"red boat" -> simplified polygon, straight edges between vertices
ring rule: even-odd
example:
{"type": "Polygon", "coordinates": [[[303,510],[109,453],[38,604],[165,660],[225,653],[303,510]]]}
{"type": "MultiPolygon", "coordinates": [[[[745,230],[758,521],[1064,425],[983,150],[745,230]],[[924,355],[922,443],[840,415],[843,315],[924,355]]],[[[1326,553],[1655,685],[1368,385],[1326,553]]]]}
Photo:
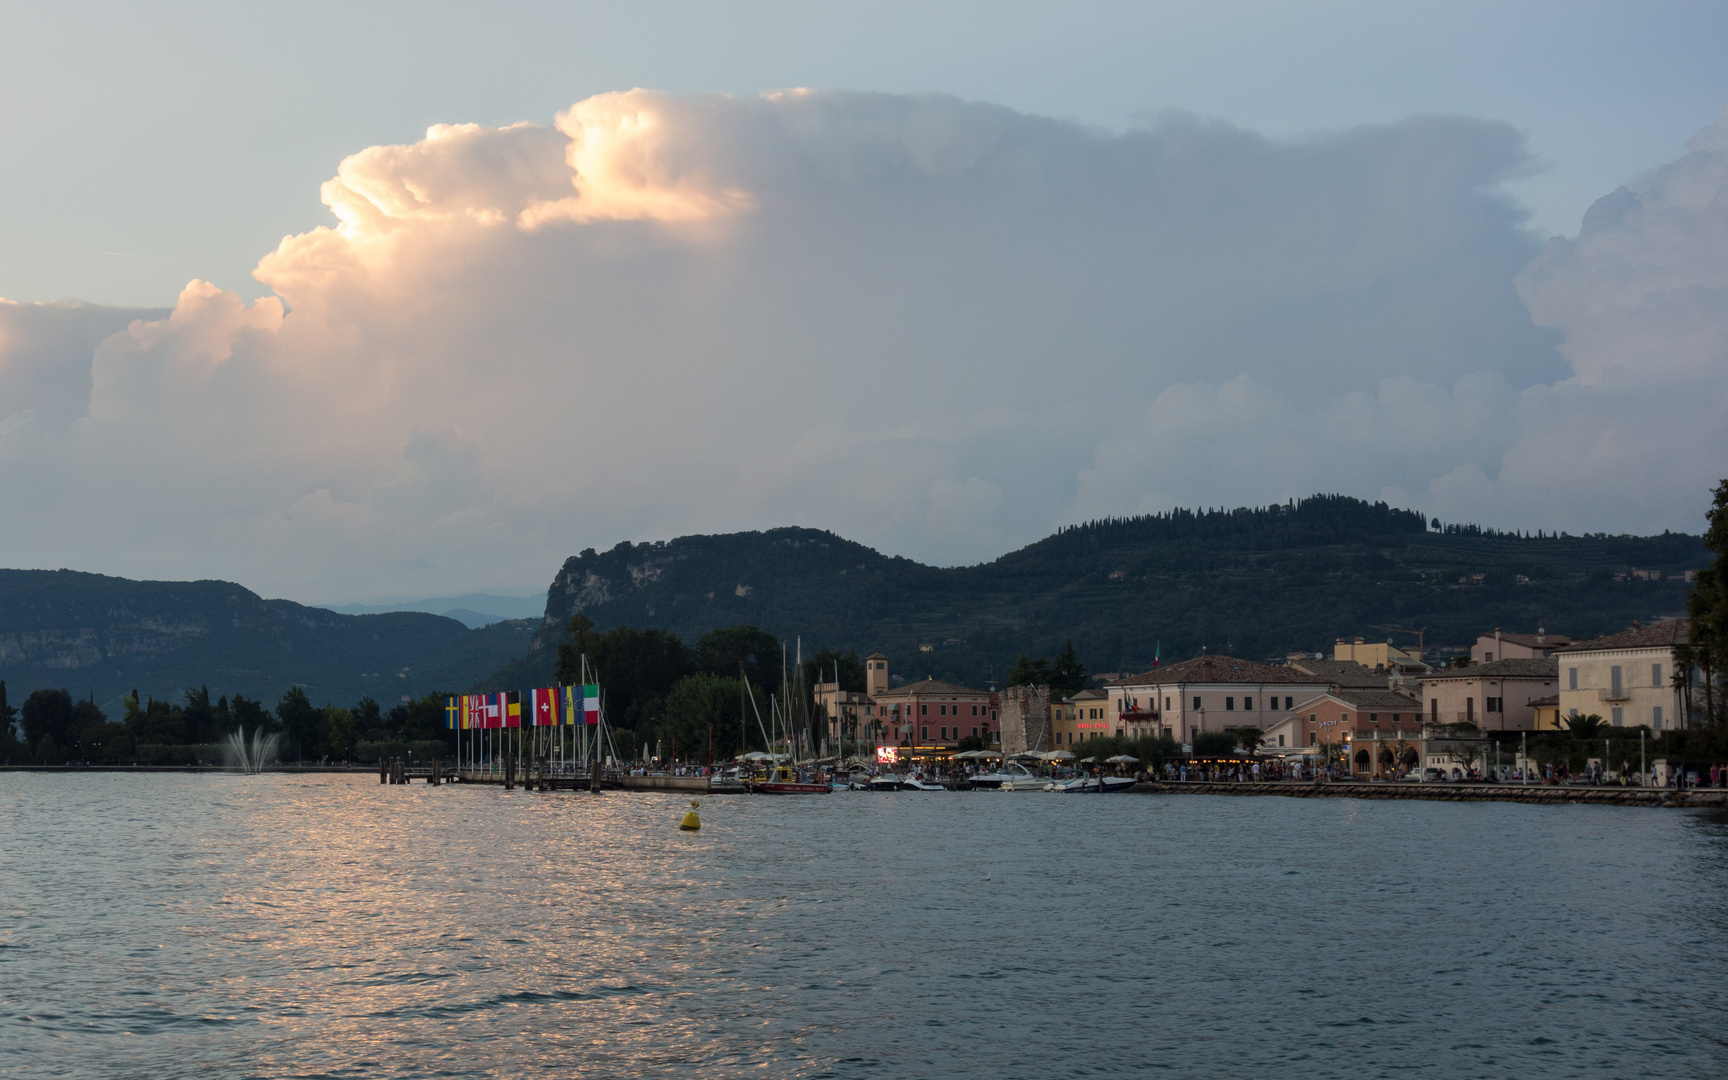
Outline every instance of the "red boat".
{"type": "Polygon", "coordinates": [[[755,793],[784,795],[795,794],[824,794],[831,791],[831,785],[827,783],[818,783],[791,781],[750,781],[750,790],[755,793]]]}

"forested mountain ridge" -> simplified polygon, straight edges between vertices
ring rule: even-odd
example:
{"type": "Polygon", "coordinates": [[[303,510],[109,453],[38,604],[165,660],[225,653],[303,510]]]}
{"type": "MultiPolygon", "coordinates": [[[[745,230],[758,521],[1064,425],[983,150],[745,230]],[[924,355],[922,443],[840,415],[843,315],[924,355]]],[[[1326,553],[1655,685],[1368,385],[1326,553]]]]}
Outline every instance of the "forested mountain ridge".
{"type": "Polygon", "coordinates": [[[143,696],[178,701],[187,687],[207,685],[213,694],[240,693],[273,704],[290,686],[302,685],[311,700],[347,705],[368,694],[387,706],[404,695],[416,696],[437,689],[460,689],[523,651],[536,624],[522,619],[472,631],[454,619],[419,613],[344,615],[283,600],[267,600],[238,585],[221,581],[172,582],[140,581],[72,571],[0,570],[0,675],[14,700],[38,688],[64,688],[81,698],[92,694],[104,709],[114,713],[122,696],[135,688],[143,696]]]}
{"type": "Polygon", "coordinates": [[[663,627],[690,641],[715,628],[746,622],[807,645],[887,652],[900,675],[996,684],[1019,651],[1051,656],[1071,637],[1092,670],[1141,670],[1159,650],[1167,661],[1207,650],[1272,658],[1290,651],[1327,651],[1337,636],[1387,637],[1373,625],[1426,628],[1428,645],[1468,644],[1479,630],[1538,628],[1584,637],[1684,610],[1685,584],[1677,577],[1710,561],[1700,537],[1669,533],[1654,537],[1521,535],[1456,525],[1437,528],[1421,514],[1340,496],[1319,496],[1270,507],[1166,513],[1073,526],[994,561],[970,567],[938,568],[883,554],[825,531],[797,528],[676,539],[582,553],[567,560],[549,589],[547,612],[528,653],[482,685],[523,686],[549,679],[564,623],[578,612],[604,627],[663,627]]]}

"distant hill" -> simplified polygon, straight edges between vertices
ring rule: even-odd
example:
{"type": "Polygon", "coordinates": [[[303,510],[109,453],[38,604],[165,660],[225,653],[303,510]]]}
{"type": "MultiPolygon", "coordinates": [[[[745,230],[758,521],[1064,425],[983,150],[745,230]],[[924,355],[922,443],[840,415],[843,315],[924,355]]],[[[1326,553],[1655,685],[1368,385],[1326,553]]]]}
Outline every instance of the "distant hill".
{"type": "Polygon", "coordinates": [[[605,629],[619,624],[667,628],[689,641],[716,627],[750,622],[788,640],[801,634],[807,650],[827,645],[888,653],[898,675],[997,684],[1019,651],[1052,656],[1070,636],[1091,670],[1144,670],[1160,648],[1166,662],[1208,650],[1262,659],[1294,651],[1328,652],[1338,636],[1414,643],[1414,637],[1371,629],[1375,625],[1426,629],[1428,646],[1466,646],[1480,629],[1549,630],[1583,638],[1684,609],[1685,584],[1669,578],[1708,565],[1709,555],[1698,536],[1526,536],[1457,525],[1436,531],[1422,514],[1345,497],[1318,496],[1279,506],[1235,510],[1189,511],[1081,524],[978,567],[938,568],[881,553],[826,532],[799,528],[707,536],[584,552],[567,560],[550,586],[546,617],[526,654],[482,685],[525,686],[549,680],[565,621],[579,611],[605,629]],[[1657,573],[1661,580],[1636,580],[1633,570],[1657,573]]]}
{"type": "Polygon", "coordinates": [[[393,604],[365,604],[353,603],[326,608],[341,614],[379,614],[408,611],[442,615],[456,620],[471,628],[478,628],[502,621],[516,619],[540,619],[545,609],[545,595],[522,597],[476,593],[459,596],[405,601],[393,604]]]}
{"type": "Polygon", "coordinates": [[[525,650],[538,622],[516,619],[473,631],[454,619],[423,613],[344,615],[283,600],[265,600],[239,585],[220,581],[174,582],[137,581],[81,572],[0,570],[0,674],[15,705],[33,688],[66,688],[79,698],[91,693],[110,714],[127,691],[178,701],[187,686],[208,685],[212,696],[239,692],[272,706],[291,685],[302,684],[314,702],[349,705],[368,693],[387,707],[404,695],[415,696],[438,689],[463,689],[525,650]]]}

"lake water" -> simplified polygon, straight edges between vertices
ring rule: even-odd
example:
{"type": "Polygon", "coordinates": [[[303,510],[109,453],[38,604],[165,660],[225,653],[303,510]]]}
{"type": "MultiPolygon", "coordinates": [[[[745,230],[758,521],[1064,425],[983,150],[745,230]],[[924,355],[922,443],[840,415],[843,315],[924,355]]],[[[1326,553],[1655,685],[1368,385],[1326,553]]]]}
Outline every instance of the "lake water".
{"type": "Polygon", "coordinates": [[[1313,1076],[1728,1076],[1728,816],[1707,811],[1180,796],[1063,797],[989,792],[705,798],[700,834],[675,829],[687,800],[653,793],[536,794],[454,786],[381,787],[372,776],[0,775],[0,1074],[11,1076],[517,1076],[544,1069],[575,1076],[1313,1076]]]}

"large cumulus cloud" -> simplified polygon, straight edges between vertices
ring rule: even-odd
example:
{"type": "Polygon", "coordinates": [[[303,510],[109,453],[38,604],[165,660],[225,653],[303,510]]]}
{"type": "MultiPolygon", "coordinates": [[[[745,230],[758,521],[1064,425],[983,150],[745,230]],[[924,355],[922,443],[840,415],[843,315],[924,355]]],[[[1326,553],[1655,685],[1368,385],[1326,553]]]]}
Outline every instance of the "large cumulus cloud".
{"type": "MultiPolygon", "coordinates": [[[[1119,136],[958,100],[824,92],[683,99],[638,90],[580,101],[548,125],[439,125],[413,145],[373,147],[347,158],[321,192],[337,223],[284,239],[255,272],[275,295],[254,304],[195,281],[167,316],[151,312],[82,351],[89,363],[64,365],[54,408],[0,406],[0,498],[34,504],[0,526],[12,561],[175,576],[220,574],[307,599],[539,583],[567,552],[620,539],[796,522],[824,526],[907,555],[948,561],[987,557],[1077,516],[1338,490],[1394,496],[1456,516],[1583,528],[1643,528],[1696,512],[1695,476],[1624,502],[1578,504],[1564,489],[1574,459],[1533,435],[1622,408],[1659,409],[1666,385],[1719,389],[1721,319],[1694,295],[1696,358],[1654,361],[1600,341],[1675,332],[1656,306],[1682,303],[1723,264],[1690,226],[1655,225],[1675,213],[1721,214],[1699,200],[1722,151],[1702,135],[1689,163],[1570,244],[1541,250],[1495,185],[1527,168],[1521,138],[1502,123],[1435,117],[1287,142],[1179,116],[1119,136]],[[1614,261],[1665,261],[1607,330],[1587,290],[1623,278],[1614,261]]],[[[0,343],[0,390],[12,369],[43,368],[0,343]]],[[[1592,443],[1605,468],[1617,469],[1612,436],[1592,443]]]]}

